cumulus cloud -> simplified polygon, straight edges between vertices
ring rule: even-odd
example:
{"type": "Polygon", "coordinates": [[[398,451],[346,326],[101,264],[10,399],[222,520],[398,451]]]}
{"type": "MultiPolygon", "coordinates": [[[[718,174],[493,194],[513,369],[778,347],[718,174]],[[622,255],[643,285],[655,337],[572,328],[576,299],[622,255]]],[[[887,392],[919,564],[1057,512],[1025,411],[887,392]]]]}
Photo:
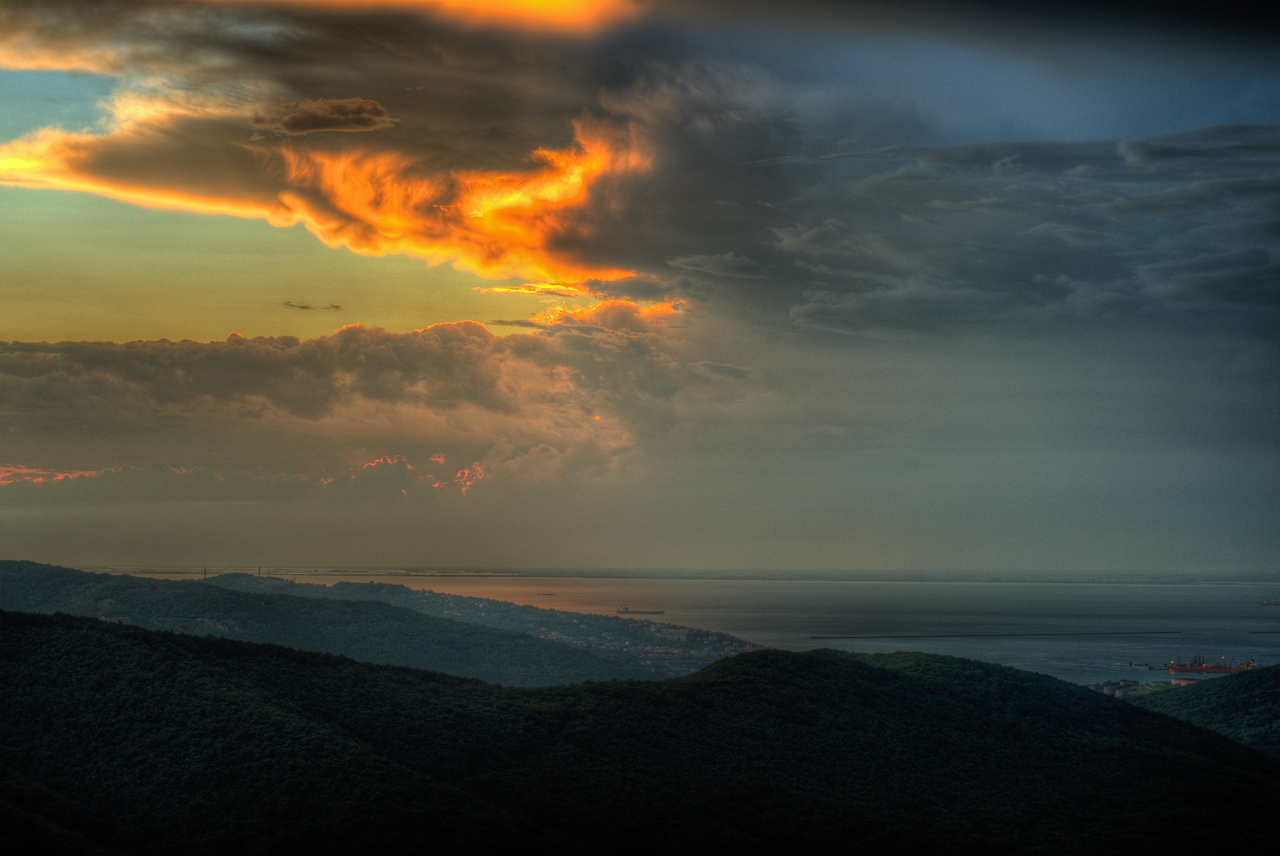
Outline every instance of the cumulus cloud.
{"type": "Polygon", "coordinates": [[[377,492],[395,471],[396,491],[453,488],[465,493],[481,481],[558,479],[612,471],[635,445],[657,442],[673,425],[675,404],[685,389],[732,385],[745,375],[732,367],[709,370],[684,354],[670,322],[680,314],[671,307],[642,307],[615,299],[589,308],[562,309],[536,332],[500,338],[475,321],[442,324],[402,334],[354,325],[318,339],[230,336],[223,342],[162,341],[0,344],[0,368],[7,404],[0,422],[7,454],[0,472],[7,486],[82,480],[127,466],[146,472],[115,483],[144,486],[155,479],[229,497],[243,491],[302,495],[313,488],[351,482],[377,492]],[[144,447],[122,454],[119,443],[141,428],[154,436],[144,447]],[[73,462],[48,443],[56,435],[76,449],[73,462]],[[198,475],[176,483],[169,466],[198,475]]]}
{"type": "Polygon", "coordinates": [[[502,386],[492,334],[479,324],[464,321],[404,335],[352,326],[328,338],[303,341],[290,337],[248,339],[233,333],[226,341],[209,343],[156,341],[117,345],[112,343],[10,344],[3,349],[3,371],[13,382],[13,406],[18,410],[80,395],[85,401],[102,400],[112,395],[135,406],[154,408],[194,406],[204,401],[239,404],[260,401],[302,419],[319,419],[331,414],[337,405],[353,396],[392,402],[411,399],[443,408],[466,402],[494,409],[507,407],[511,393],[502,386]]]}
{"type": "Polygon", "coordinates": [[[526,400],[545,400],[554,395],[585,396],[594,392],[620,399],[647,394],[661,396],[678,387],[678,364],[665,352],[661,326],[664,313],[613,300],[590,309],[563,310],[546,325],[543,333],[499,338],[474,321],[440,324],[403,334],[353,324],[328,337],[306,340],[291,337],[245,337],[233,333],[223,342],[142,341],[127,343],[11,343],[0,345],[0,370],[6,378],[7,410],[12,414],[112,400],[119,409],[199,409],[207,405],[266,406],[302,420],[320,420],[332,415],[339,406],[356,400],[421,406],[441,410],[470,406],[497,413],[515,413],[526,400]]]}

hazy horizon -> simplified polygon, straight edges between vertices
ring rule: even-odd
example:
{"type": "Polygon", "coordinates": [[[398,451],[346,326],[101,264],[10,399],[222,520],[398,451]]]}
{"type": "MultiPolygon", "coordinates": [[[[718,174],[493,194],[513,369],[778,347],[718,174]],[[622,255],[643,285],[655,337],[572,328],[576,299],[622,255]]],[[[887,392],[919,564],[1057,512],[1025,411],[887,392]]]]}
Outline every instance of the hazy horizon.
{"type": "Polygon", "coordinates": [[[686,568],[499,567],[460,566],[450,567],[414,566],[217,565],[80,565],[76,569],[98,573],[187,576],[239,573],[268,576],[315,577],[321,582],[330,577],[489,577],[552,578],[745,580],[954,582],[1175,583],[1280,583],[1280,573],[1264,572],[1221,571],[1217,572],[1168,571],[1142,572],[1131,571],[1097,572],[1074,570],[1019,571],[1015,570],[970,571],[937,569],[912,569],[686,568]]]}

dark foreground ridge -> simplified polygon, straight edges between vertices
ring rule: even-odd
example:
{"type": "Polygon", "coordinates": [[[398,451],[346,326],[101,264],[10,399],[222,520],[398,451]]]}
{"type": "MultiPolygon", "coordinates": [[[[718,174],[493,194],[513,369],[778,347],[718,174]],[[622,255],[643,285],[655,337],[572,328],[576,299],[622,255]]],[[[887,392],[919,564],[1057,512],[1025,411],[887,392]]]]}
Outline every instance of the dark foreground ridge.
{"type": "Polygon", "coordinates": [[[1254,669],[1229,676],[1199,681],[1192,685],[1165,689],[1146,695],[1129,698],[1130,704],[1157,711],[1217,732],[1280,759],[1280,665],[1254,669]]]}
{"type": "Polygon", "coordinates": [[[609,659],[565,643],[439,617],[376,601],[323,600],[278,594],[246,593],[190,581],[149,580],[131,576],[87,573],[67,568],[22,561],[5,561],[0,569],[0,607],[9,610],[89,616],[146,628],[284,645],[293,648],[339,654],[368,662],[422,668],[509,685],[542,686],[605,679],[658,677],[637,663],[609,659]]]}
{"type": "Polygon", "coordinates": [[[788,852],[819,847],[866,853],[1080,853],[1148,846],[1165,853],[1229,847],[1267,853],[1275,804],[1280,804],[1280,761],[1206,731],[1048,677],[942,656],[759,651],[720,661],[690,677],[530,689],[503,687],[433,673],[226,639],[157,632],[87,618],[4,613],[0,659],[0,806],[11,834],[71,852],[98,845],[130,853],[331,853],[550,846],[557,852],[639,851],[788,852]]]}

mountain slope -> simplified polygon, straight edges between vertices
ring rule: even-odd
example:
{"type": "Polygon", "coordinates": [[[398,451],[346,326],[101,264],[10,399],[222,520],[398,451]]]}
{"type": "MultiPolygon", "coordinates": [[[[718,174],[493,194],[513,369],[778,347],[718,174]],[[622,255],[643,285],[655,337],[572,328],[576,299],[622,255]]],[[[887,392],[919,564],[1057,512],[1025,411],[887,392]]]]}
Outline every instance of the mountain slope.
{"type": "Polygon", "coordinates": [[[1280,802],[1280,762],[1217,735],[1053,679],[974,662],[927,655],[855,656],[834,652],[760,651],[721,661],[687,678],[520,689],[248,643],[153,632],[89,619],[5,613],[0,662],[0,732],[5,735],[3,767],[35,784],[0,798],[104,845],[136,851],[339,851],[352,846],[465,848],[485,844],[551,845],[566,853],[604,848],[730,851],[837,846],[874,853],[1074,853],[1131,846],[1260,848],[1271,840],[1270,809],[1280,802]]]}
{"type": "Polygon", "coordinates": [[[526,633],[545,638],[571,641],[607,658],[631,663],[653,673],[653,677],[672,677],[689,674],[721,658],[762,647],[723,633],[678,626],[652,620],[578,613],[417,589],[395,583],[342,581],[331,585],[310,583],[231,572],[209,578],[207,583],[240,591],[284,593],[307,597],[381,601],[435,616],[526,633]]]}
{"type": "Polygon", "coordinates": [[[1271,666],[1173,688],[1129,699],[1130,704],[1150,710],[1154,710],[1214,731],[1280,759],[1280,666],[1271,666]]]}
{"type": "Polygon", "coordinates": [[[61,612],[123,621],[142,627],[285,645],[294,648],[340,654],[368,662],[423,668],[502,684],[532,686],[620,678],[652,678],[652,674],[635,664],[607,660],[568,644],[432,616],[375,601],[344,601],[239,592],[191,581],[152,580],[122,575],[94,574],[29,562],[5,561],[1,569],[3,608],[46,613],[61,612]]]}

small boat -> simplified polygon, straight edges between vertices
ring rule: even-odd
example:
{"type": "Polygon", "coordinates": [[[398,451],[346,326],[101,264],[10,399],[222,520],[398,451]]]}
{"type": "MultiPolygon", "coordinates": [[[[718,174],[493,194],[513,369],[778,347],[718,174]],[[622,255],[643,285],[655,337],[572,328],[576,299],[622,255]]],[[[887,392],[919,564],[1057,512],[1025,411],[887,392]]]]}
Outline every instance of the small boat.
{"type": "Polygon", "coordinates": [[[626,606],[623,606],[617,610],[617,614],[624,615],[660,615],[664,614],[665,610],[633,610],[626,606]]]}

